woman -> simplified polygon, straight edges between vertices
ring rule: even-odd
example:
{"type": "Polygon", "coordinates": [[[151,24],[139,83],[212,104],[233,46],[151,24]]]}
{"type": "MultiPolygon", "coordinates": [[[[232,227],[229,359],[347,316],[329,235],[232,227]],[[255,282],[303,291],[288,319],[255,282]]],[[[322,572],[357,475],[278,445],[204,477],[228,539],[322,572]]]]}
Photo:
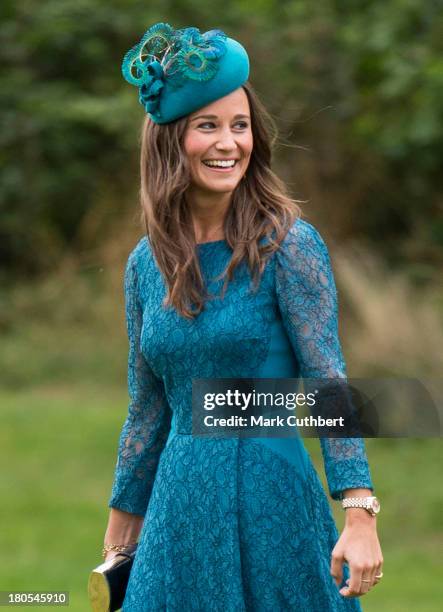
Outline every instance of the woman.
{"type": "Polygon", "coordinates": [[[376,531],[375,500],[362,439],[321,439],[329,490],[333,499],[347,498],[346,525],[339,539],[326,496],[300,438],[205,438],[192,436],[192,379],[201,378],[346,377],[337,331],[336,294],[327,248],[316,229],[300,218],[299,209],[270,168],[271,150],[265,112],[248,82],[249,58],[241,45],[217,30],[202,34],[194,28],[174,31],[168,24],[155,24],[125,57],[122,72],[129,82],[139,87],[139,98],[149,116],[144,122],[141,158],[141,196],[146,233],[129,256],[125,278],[126,311],[129,340],[128,382],[131,401],[121,435],[104,550],[107,560],[121,547],[140,539],[123,606],[124,612],[171,611],[281,611],[360,610],[357,596],[365,593],[382,578],[382,557],[376,531]]]}

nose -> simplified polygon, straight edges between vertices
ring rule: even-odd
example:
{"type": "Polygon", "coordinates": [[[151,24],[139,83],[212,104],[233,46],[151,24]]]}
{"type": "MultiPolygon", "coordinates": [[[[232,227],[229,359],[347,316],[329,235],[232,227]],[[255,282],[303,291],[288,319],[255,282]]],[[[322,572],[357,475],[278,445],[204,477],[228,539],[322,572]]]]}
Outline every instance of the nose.
{"type": "Polygon", "coordinates": [[[230,130],[226,129],[221,133],[219,138],[215,146],[217,150],[226,150],[230,151],[236,148],[236,143],[230,130]]]}

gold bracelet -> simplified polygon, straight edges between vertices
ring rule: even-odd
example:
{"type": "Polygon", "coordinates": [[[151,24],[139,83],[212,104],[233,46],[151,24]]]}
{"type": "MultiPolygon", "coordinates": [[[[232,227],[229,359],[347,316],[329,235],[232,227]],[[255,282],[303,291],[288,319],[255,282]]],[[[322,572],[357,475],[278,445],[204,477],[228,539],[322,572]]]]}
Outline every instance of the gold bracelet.
{"type": "Polygon", "coordinates": [[[123,552],[123,551],[137,543],[137,542],[134,541],[127,544],[122,545],[110,544],[104,544],[102,552],[102,557],[104,558],[106,557],[106,553],[110,551],[123,552]]]}

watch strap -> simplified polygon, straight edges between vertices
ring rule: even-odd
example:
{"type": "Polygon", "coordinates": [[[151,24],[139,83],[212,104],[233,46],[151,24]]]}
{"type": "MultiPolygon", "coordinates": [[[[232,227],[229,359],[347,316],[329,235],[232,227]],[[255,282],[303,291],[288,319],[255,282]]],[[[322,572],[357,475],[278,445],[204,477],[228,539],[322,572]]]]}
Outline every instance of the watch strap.
{"type": "Polygon", "coordinates": [[[375,496],[367,496],[363,497],[351,497],[343,498],[341,502],[343,509],[350,508],[362,508],[367,510],[371,515],[375,515],[378,511],[379,506],[379,502],[375,496]]]}

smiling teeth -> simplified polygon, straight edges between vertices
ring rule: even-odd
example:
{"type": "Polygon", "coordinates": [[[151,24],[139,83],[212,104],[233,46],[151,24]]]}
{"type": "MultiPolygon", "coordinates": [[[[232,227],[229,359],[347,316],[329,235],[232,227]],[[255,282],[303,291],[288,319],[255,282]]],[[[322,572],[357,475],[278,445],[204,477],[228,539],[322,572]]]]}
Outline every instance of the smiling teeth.
{"type": "Polygon", "coordinates": [[[236,160],[228,160],[224,161],[220,160],[207,160],[209,161],[204,161],[203,163],[208,166],[219,167],[232,167],[236,164],[236,160]]]}

